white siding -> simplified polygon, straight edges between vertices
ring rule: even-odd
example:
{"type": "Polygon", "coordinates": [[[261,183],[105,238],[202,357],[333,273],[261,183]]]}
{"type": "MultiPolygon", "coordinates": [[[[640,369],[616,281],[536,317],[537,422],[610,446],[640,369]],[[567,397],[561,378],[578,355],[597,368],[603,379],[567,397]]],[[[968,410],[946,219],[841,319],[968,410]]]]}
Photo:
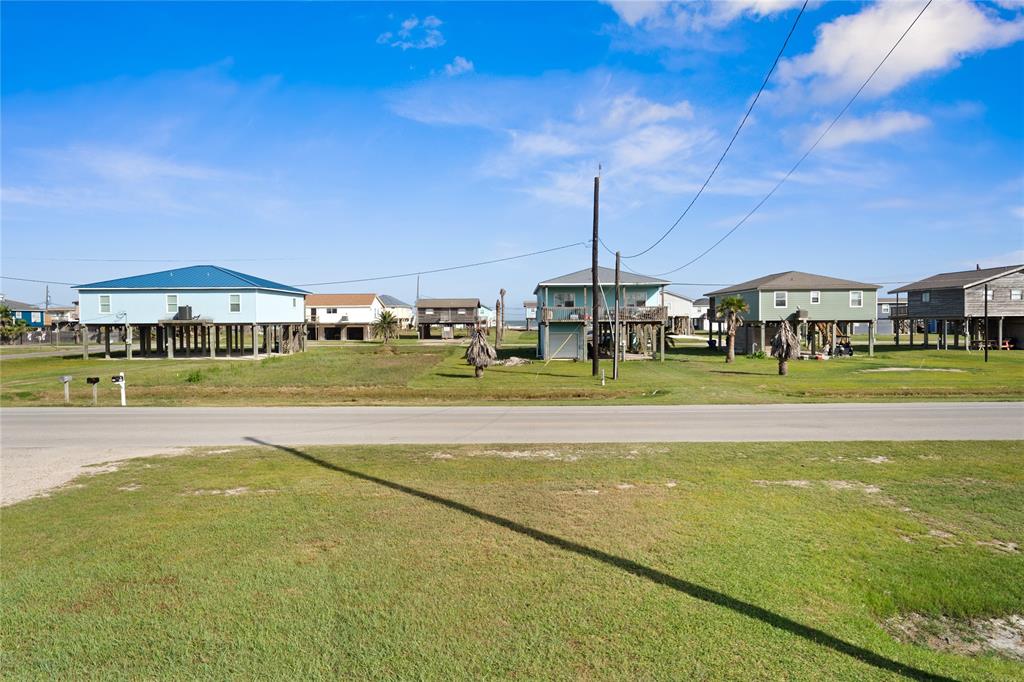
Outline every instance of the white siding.
{"type": "MultiPolygon", "coordinates": [[[[345,323],[360,324],[369,324],[375,322],[384,308],[379,299],[375,298],[370,306],[345,306],[319,305],[315,306],[317,322],[325,324],[345,323]],[[334,313],[327,313],[328,308],[337,311],[334,313]]],[[[306,316],[307,321],[312,319],[312,306],[306,316]]]]}

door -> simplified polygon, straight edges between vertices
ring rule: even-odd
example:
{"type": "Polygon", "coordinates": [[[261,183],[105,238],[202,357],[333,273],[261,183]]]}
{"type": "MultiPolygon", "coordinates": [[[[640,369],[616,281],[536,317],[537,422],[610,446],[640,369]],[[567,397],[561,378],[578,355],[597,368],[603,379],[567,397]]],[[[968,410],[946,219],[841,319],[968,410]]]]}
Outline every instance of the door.
{"type": "Polygon", "coordinates": [[[559,330],[552,326],[548,335],[548,358],[565,359],[580,359],[579,356],[580,335],[578,329],[566,330],[559,330]]]}

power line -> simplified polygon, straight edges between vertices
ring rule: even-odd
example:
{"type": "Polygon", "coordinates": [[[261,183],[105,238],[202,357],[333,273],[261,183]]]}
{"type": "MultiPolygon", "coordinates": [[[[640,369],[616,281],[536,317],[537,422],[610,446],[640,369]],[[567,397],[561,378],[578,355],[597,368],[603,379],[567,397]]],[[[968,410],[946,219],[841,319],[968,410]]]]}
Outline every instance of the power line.
{"type": "Polygon", "coordinates": [[[322,286],[338,284],[346,284],[391,279],[395,279],[419,275],[438,273],[481,266],[525,258],[553,252],[579,246],[588,246],[592,240],[587,240],[552,248],[506,257],[447,267],[396,274],[326,282],[306,283],[297,286],[322,286]]]}
{"type": "Polygon", "coordinates": [[[621,256],[625,259],[632,259],[646,254],[657,246],[672,233],[688,213],[702,194],[717,171],[736,140],[748,119],[753,109],[767,85],[779,62],[808,4],[808,0],[804,1],[786,37],[762,83],[727,145],[709,174],[695,195],[682,213],[666,232],[646,248],[634,254],[621,256]]]}
{"type": "Polygon", "coordinates": [[[8,276],[4,275],[0,275],[0,278],[10,280],[37,283],[61,285],[70,286],[74,286],[73,283],[34,279],[8,276]]]}
{"type": "Polygon", "coordinates": [[[702,258],[723,242],[736,231],[765,203],[773,196],[778,189],[782,186],[832,129],[849,108],[877,73],[931,4],[933,0],[928,0],[911,23],[845,105],[814,142],[770,191],[733,227],[707,249],[686,263],[676,268],[659,274],[658,276],[668,275],[688,267],[702,258]]]}

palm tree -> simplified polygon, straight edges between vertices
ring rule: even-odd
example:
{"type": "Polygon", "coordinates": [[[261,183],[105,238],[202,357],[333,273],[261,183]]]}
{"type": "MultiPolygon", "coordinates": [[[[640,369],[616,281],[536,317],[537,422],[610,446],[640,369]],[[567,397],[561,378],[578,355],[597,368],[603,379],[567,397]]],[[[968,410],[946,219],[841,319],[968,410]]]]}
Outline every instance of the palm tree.
{"type": "Polygon", "coordinates": [[[465,355],[468,364],[475,366],[475,378],[481,378],[484,372],[484,368],[492,364],[497,357],[497,353],[493,347],[489,344],[485,333],[479,327],[474,329],[472,339],[465,355]]]}
{"type": "Polygon", "coordinates": [[[382,339],[385,344],[389,344],[391,341],[399,336],[400,322],[393,312],[384,309],[370,327],[374,338],[382,339]]]}
{"type": "Polygon", "coordinates": [[[774,336],[771,343],[771,355],[778,359],[778,375],[788,375],[788,360],[799,358],[800,350],[800,341],[789,320],[784,318],[780,323],[778,332],[774,336]]]}
{"type": "Polygon", "coordinates": [[[726,317],[727,327],[727,336],[728,340],[727,347],[726,363],[733,363],[735,359],[735,337],[738,326],[742,324],[743,320],[739,313],[745,313],[749,310],[749,306],[741,296],[734,295],[724,298],[717,307],[717,315],[726,317]]]}

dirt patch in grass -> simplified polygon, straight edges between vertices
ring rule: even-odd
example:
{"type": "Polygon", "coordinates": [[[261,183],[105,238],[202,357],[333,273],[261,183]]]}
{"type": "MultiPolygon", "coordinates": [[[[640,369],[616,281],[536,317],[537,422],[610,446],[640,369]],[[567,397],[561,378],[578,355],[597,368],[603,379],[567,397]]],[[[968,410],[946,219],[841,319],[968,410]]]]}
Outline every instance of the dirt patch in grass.
{"type": "Polygon", "coordinates": [[[1016,614],[998,618],[975,618],[963,619],[912,613],[890,618],[883,623],[883,628],[897,639],[940,651],[964,655],[974,655],[993,653],[1015,660],[1024,661],[1024,616],[1016,614]]]}
{"type": "Polygon", "coordinates": [[[976,545],[990,547],[997,550],[1011,554],[1018,553],[1020,550],[1018,543],[994,539],[990,541],[977,541],[976,545]]]}
{"type": "Polygon", "coordinates": [[[225,496],[230,497],[251,494],[265,494],[277,492],[276,490],[270,489],[265,489],[253,490],[246,486],[235,487],[237,488],[223,489],[198,489],[189,491],[183,494],[198,496],[225,496]]]}
{"type": "Polygon", "coordinates": [[[810,481],[806,480],[780,480],[776,481],[762,480],[751,481],[756,485],[764,487],[773,486],[782,486],[804,488],[808,487],[810,485],[810,481]]]}

